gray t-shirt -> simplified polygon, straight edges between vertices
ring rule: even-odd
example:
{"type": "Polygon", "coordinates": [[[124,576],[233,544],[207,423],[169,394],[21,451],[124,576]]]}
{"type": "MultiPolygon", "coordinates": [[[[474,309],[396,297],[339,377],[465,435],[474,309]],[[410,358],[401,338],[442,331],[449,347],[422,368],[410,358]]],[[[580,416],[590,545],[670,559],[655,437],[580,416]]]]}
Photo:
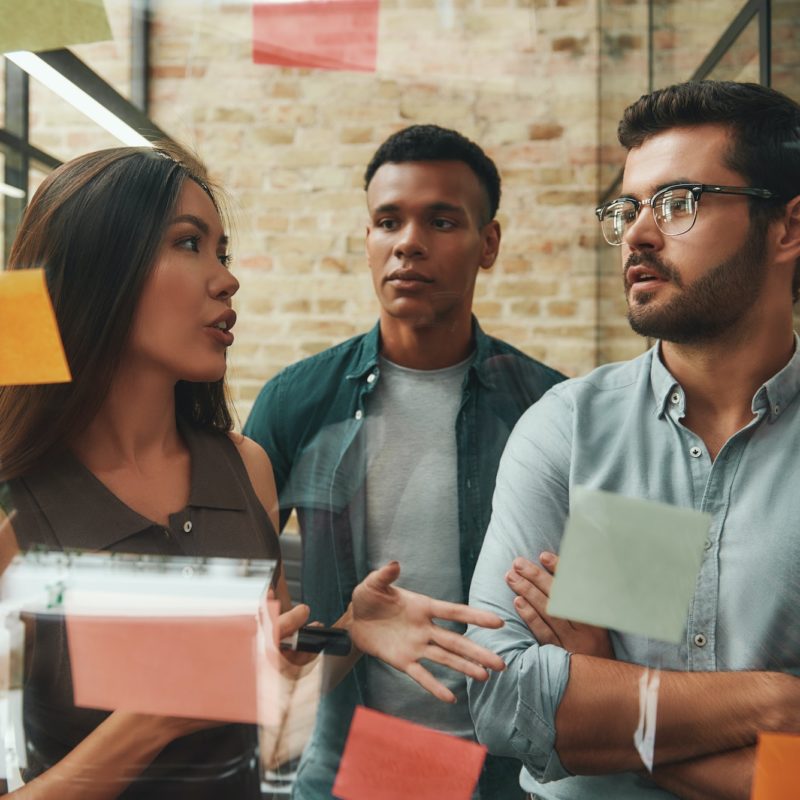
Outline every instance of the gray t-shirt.
{"type": "MultiPolygon", "coordinates": [[[[472,358],[445,369],[422,371],[402,367],[380,358],[381,380],[369,400],[366,416],[368,470],[366,483],[368,568],[374,569],[395,558],[402,565],[397,585],[439,599],[464,603],[460,562],[456,442],[455,427],[462,395],[461,388],[472,358]]],[[[370,658],[367,662],[367,703],[377,710],[458,736],[475,739],[467,704],[465,676],[431,661],[423,664],[456,695],[458,702],[453,707],[435,700],[412,679],[380,661],[370,658]]],[[[463,633],[464,627],[452,623],[449,627],[463,633]]]]}

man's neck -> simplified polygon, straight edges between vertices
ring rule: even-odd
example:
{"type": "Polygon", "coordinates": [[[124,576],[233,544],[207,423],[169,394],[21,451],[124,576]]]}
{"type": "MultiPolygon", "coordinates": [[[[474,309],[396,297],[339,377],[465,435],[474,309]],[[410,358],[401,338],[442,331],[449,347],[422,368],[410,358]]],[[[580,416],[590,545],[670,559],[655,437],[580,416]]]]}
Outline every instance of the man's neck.
{"type": "Polygon", "coordinates": [[[704,440],[713,458],[729,438],[753,419],[752,400],[759,387],[782,369],[792,357],[795,345],[791,324],[773,324],[732,333],[714,341],[691,345],[662,342],[661,356],[666,366],[682,387],[686,396],[686,414],[683,424],[704,440]]]}
{"type": "Polygon", "coordinates": [[[380,320],[381,342],[381,355],[394,363],[407,368],[422,370],[442,369],[462,362],[469,356],[473,349],[471,316],[452,322],[416,323],[389,317],[383,313],[380,320]]]}

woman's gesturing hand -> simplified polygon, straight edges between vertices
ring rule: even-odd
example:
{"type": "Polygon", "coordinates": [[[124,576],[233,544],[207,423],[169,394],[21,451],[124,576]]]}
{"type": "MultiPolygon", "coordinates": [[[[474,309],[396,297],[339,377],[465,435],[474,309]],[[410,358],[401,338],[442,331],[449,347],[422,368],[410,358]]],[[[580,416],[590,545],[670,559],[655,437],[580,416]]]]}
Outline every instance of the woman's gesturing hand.
{"type": "Polygon", "coordinates": [[[352,600],[351,638],[358,649],[381,660],[408,675],[437,698],[445,702],[455,702],[456,697],[419,662],[422,658],[441,664],[477,680],[487,680],[487,669],[502,671],[506,666],[499,656],[456,633],[436,624],[435,619],[445,620],[491,628],[502,627],[503,621],[494,614],[465,605],[436,600],[427,596],[393,586],[400,573],[399,562],[392,562],[370,573],[355,589],[352,600]]]}

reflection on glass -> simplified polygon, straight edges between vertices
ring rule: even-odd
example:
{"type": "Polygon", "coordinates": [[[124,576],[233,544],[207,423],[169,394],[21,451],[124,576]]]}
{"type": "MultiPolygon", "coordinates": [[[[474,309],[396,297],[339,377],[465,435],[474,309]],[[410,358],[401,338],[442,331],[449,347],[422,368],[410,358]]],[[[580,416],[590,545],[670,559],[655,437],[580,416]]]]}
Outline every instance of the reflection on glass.
{"type": "Polygon", "coordinates": [[[745,4],[742,0],[725,4],[713,3],[699,3],[694,0],[653,0],[653,72],[655,87],[664,86],[690,79],[745,4]]]}
{"type": "Polygon", "coordinates": [[[611,182],[615,180],[624,161],[624,152],[618,143],[616,134],[618,122],[625,108],[638,97],[648,91],[648,56],[647,5],[641,2],[622,4],[607,0],[600,3],[599,131],[600,139],[599,189],[603,194],[611,182]]]}
{"type": "Polygon", "coordinates": [[[748,24],[716,65],[709,75],[709,79],[748,82],[759,82],[759,24],[758,19],[756,15],[748,24]]]}
{"type": "Polygon", "coordinates": [[[771,85],[776,89],[783,92],[795,100],[800,102],[800,0],[772,0],[771,4],[772,20],[771,85]]]}

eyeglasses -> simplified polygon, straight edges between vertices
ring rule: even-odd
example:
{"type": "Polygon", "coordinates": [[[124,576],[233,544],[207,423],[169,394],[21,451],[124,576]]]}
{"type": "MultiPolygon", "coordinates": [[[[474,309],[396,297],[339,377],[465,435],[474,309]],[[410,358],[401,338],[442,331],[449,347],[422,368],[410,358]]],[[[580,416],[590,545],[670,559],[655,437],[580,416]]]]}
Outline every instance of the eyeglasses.
{"type": "Polygon", "coordinates": [[[617,246],[622,244],[624,234],[636,220],[643,206],[650,206],[657,227],[664,235],[675,236],[688,232],[696,222],[698,204],[703,193],[743,195],[764,200],[778,198],[777,194],[767,189],[699,184],[679,183],[662,188],[650,198],[641,200],[632,197],[624,196],[610,201],[595,209],[605,239],[611,245],[617,246]]]}

